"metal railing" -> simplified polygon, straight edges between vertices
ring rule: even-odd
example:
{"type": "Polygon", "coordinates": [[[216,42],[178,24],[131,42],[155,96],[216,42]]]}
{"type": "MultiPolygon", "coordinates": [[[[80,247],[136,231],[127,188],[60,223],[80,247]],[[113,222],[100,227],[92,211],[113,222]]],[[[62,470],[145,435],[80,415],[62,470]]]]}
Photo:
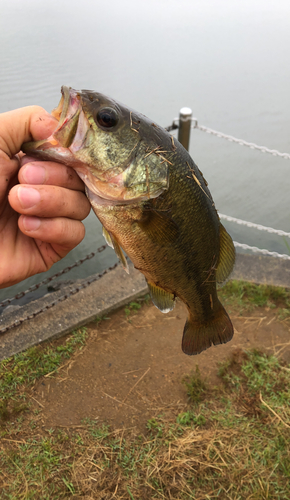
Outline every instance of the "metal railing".
{"type": "MultiPolygon", "coordinates": [[[[192,116],[192,109],[185,107],[187,108],[181,108],[179,118],[175,118],[170,126],[165,128],[169,132],[178,129],[178,140],[187,150],[189,149],[190,133],[192,129],[196,129],[237,144],[257,150],[263,153],[267,153],[280,158],[290,159],[290,153],[282,153],[277,150],[258,145],[212,129],[202,125],[199,125],[198,120],[192,116]]],[[[290,237],[290,233],[269,227],[235,218],[224,214],[219,214],[220,218],[232,222],[249,227],[286,237],[290,237]]],[[[283,259],[286,260],[290,260],[290,256],[286,254],[280,254],[277,252],[272,252],[266,249],[261,249],[255,246],[250,246],[246,244],[234,241],[235,247],[261,254],[283,259]]]]}
{"type": "Polygon", "coordinates": [[[260,146],[254,143],[248,142],[242,139],[237,138],[233,136],[211,129],[203,125],[199,125],[198,120],[192,116],[192,110],[189,108],[181,108],[179,118],[175,118],[170,126],[165,128],[168,132],[178,129],[178,140],[188,151],[189,145],[190,133],[191,129],[197,129],[220,138],[222,138],[234,143],[254,149],[264,153],[266,153],[286,159],[290,159],[290,153],[282,153],[277,150],[268,148],[264,146],[260,146]]]}

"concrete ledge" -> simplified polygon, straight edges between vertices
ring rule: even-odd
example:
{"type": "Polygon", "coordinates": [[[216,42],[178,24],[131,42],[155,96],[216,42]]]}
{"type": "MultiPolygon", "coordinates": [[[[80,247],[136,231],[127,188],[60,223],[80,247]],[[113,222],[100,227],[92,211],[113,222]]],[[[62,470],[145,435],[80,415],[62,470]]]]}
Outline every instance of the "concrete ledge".
{"type": "MultiPolygon", "coordinates": [[[[129,277],[120,266],[105,275],[99,280],[94,282],[84,289],[48,310],[12,329],[0,335],[0,361],[41,342],[59,337],[89,322],[114,310],[143,295],[148,291],[145,279],[142,274],[134,269],[131,264],[129,277]]],[[[261,256],[238,254],[234,271],[230,278],[290,288],[290,261],[261,256]]],[[[0,329],[4,328],[50,304],[61,296],[69,293],[72,289],[86,281],[86,279],[70,284],[59,290],[27,304],[0,317],[0,329]]]]}
{"type": "Polygon", "coordinates": [[[258,284],[265,284],[290,288],[290,260],[286,260],[265,256],[260,256],[244,254],[237,254],[235,267],[230,279],[244,280],[257,283],[258,284]]]}
{"type": "MultiPolygon", "coordinates": [[[[111,271],[99,280],[92,283],[87,287],[32,319],[24,322],[20,325],[0,335],[0,360],[22,351],[41,342],[59,337],[105,314],[128,303],[135,298],[144,295],[147,291],[147,285],[142,274],[130,266],[130,276],[126,274],[120,265],[115,270],[111,271]]],[[[69,291],[87,280],[77,280],[76,282],[56,292],[51,293],[16,310],[0,316],[0,328],[2,329],[50,304],[61,296],[69,293],[69,291]]]]}

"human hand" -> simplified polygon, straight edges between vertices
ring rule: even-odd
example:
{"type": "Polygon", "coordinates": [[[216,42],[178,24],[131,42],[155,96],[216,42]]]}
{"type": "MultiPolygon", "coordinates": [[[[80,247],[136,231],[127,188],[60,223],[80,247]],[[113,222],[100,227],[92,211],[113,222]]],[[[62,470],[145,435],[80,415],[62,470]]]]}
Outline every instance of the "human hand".
{"type": "Polygon", "coordinates": [[[81,242],[85,234],[85,228],[81,221],[87,216],[90,210],[90,205],[84,193],[84,185],[73,169],[54,162],[37,160],[24,156],[20,159],[16,154],[20,152],[21,145],[26,141],[46,139],[56,127],[57,121],[42,108],[37,106],[31,106],[0,114],[0,288],[8,287],[33,275],[47,270],[81,242]]]}

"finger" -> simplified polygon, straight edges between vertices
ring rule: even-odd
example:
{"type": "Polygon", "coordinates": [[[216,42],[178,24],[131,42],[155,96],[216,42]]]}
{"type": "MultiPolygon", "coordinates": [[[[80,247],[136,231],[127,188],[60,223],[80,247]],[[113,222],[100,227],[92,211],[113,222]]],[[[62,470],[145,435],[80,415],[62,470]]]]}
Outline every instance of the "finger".
{"type": "Polygon", "coordinates": [[[21,184],[13,187],[9,194],[9,202],[12,208],[17,212],[21,214],[42,217],[66,217],[77,220],[82,220],[90,213],[90,205],[87,198],[84,193],[77,191],[55,186],[37,186],[33,187],[21,184]]]}
{"type": "Polygon", "coordinates": [[[56,218],[52,218],[42,219],[35,217],[21,215],[18,220],[19,229],[26,235],[32,238],[51,244],[59,255],[60,257],[64,257],[67,253],[81,242],[85,235],[85,226],[79,221],[60,217],[56,218]]]}
{"type": "Polygon", "coordinates": [[[0,114],[0,148],[10,159],[14,155],[19,152],[22,144],[27,141],[44,139],[50,136],[56,127],[58,122],[49,113],[39,106],[29,106],[0,114]]]}
{"type": "Polygon", "coordinates": [[[22,166],[18,173],[19,182],[23,184],[28,184],[32,185],[37,184],[51,185],[64,187],[70,189],[84,191],[85,188],[83,183],[75,171],[71,168],[55,162],[47,161],[39,161],[25,156],[21,161],[22,166]]]}
{"type": "Polygon", "coordinates": [[[19,162],[17,157],[15,157],[11,160],[6,158],[1,157],[1,151],[0,154],[0,203],[2,203],[2,200],[6,198],[9,191],[14,184],[17,184],[17,175],[19,167],[19,162]]]}

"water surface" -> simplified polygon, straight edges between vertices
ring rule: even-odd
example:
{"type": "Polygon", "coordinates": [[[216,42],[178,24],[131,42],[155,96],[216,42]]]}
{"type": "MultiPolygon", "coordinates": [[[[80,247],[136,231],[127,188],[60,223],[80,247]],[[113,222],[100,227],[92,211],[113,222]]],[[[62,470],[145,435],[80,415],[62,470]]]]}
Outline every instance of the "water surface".
{"type": "MultiPolygon", "coordinates": [[[[105,93],[145,114],[161,125],[168,126],[183,106],[190,106],[201,124],[267,147],[289,153],[290,107],[289,83],[290,79],[290,4],[288,0],[278,1],[247,0],[242,2],[222,0],[150,0],[96,1],[81,0],[39,2],[35,0],[0,0],[1,13],[0,20],[0,111],[6,111],[22,106],[38,104],[50,111],[59,101],[61,85],[65,84],[77,88],[89,88],[105,93]]],[[[290,160],[284,160],[239,146],[195,130],[191,136],[190,153],[205,175],[219,211],[243,219],[289,231],[289,178],[290,160]]],[[[282,238],[232,224],[225,223],[234,240],[281,253],[288,253],[287,246],[282,238]]],[[[93,213],[85,221],[87,233],[83,242],[64,260],[48,272],[52,274],[104,244],[99,223],[93,213]]],[[[117,260],[110,249],[70,273],[67,278],[83,277],[102,270],[117,260]]],[[[44,276],[38,275],[15,287],[1,291],[0,299],[26,288],[44,276]]]]}

